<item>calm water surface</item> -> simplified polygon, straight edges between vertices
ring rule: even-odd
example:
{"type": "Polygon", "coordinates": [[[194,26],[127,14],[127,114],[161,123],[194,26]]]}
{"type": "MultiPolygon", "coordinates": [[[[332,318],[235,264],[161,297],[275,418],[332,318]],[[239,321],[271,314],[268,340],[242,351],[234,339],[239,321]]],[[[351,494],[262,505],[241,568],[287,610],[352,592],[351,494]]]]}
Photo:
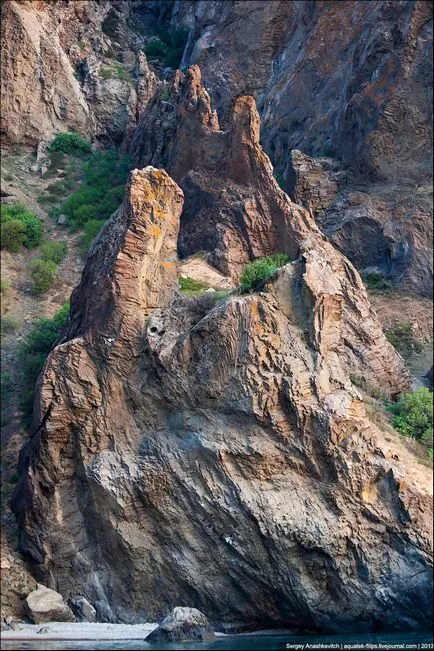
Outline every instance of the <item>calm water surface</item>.
{"type": "Polygon", "coordinates": [[[80,641],[8,641],[2,640],[1,650],[87,650],[91,651],[108,650],[179,650],[187,651],[191,650],[254,651],[264,650],[276,651],[286,649],[301,650],[316,649],[340,649],[350,651],[351,647],[356,650],[363,649],[381,649],[385,651],[389,649],[412,649],[416,650],[433,649],[431,632],[425,633],[395,634],[378,634],[322,636],[266,636],[262,635],[230,636],[218,639],[212,643],[193,643],[157,645],[153,645],[140,640],[123,640],[97,642],[84,640],[80,641]]]}

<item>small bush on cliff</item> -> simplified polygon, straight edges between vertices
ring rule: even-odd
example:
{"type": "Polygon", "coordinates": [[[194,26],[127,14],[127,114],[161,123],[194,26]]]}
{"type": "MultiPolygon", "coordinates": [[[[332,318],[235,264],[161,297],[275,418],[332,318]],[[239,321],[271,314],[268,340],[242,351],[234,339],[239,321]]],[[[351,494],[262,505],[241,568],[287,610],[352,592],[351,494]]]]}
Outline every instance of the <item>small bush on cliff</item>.
{"type": "Polygon", "coordinates": [[[403,357],[408,357],[413,353],[420,354],[423,350],[423,344],[414,338],[412,331],[411,324],[409,323],[399,323],[393,328],[387,331],[385,335],[387,339],[403,357]]]}
{"type": "Polygon", "coordinates": [[[42,238],[43,228],[41,220],[22,203],[16,203],[12,205],[2,205],[0,208],[1,230],[1,248],[13,252],[18,252],[22,245],[29,249],[34,248],[39,245],[42,238]]]}
{"type": "Polygon", "coordinates": [[[87,253],[91,246],[95,238],[98,234],[102,227],[104,222],[101,220],[92,219],[85,224],[83,230],[83,235],[81,241],[80,247],[83,253],[87,253]]]}
{"type": "Polygon", "coordinates": [[[388,405],[387,409],[393,416],[392,424],[396,430],[405,436],[413,438],[426,444],[432,446],[433,434],[433,394],[425,387],[408,394],[402,394],[397,402],[388,405]]]}
{"type": "Polygon", "coordinates": [[[56,278],[57,265],[52,261],[40,259],[34,259],[29,263],[28,272],[29,276],[32,282],[32,289],[35,294],[41,294],[46,292],[53,284],[56,278]]]}
{"type": "Polygon", "coordinates": [[[200,293],[209,288],[209,285],[202,282],[189,277],[179,277],[179,286],[182,292],[188,295],[194,295],[200,293]]]}
{"type": "Polygon", "coordinates": [[[242,274],[240,286],[242,291],[246,292],[247,291],[258,289],[263,283],[269,275],[279,268],[291,261],[288,255],[281,253],[274,253],[276,254],[255,260],[245,266],[242,274]]]}
{"type": "Polygon", "coordinates": [[[59,335],[62,328],[69,314],[69,302],[66,302],[55,314],[51,319],[45,318],[39,319],[32,328],[28,334],[25,341],[20,350],[20,359],[23,370],[23,387],[20,401],[20,405],[23,413],[23,421],[26,426],[30,426],[33,406],[33,398],[36,381],[43,367],[45,361],[59,335]]]}
{"type": "Polygon", "coordinates": [[[364,275],[363,276],[363,280],[366,287],[371,293],[378,295],[390,295],[394,293],[395,289],[394,285],[392,281],[384,277],[381,273],[374,272],[364,275]]]}
{"type": "Polygon", "coordinates": [[[178,68],[181,62],[184,51],[188,38],[188,30],[182,28],[171,32],[164,30],[160,30],[158,37],[150,41],[145,48],[145,53],[150,61],[160,60],[164,67],[178,68]]]}
{"type": "Polygon", "coordinates": [[[53,262],[57,265],[61,263],[66,256],[67,252],[67,244],[63,242],[55,241],[46,241],[41,245],[40,250],[40,255],[43,260],[53,262]]]}
{"type": "Polygon", "coordinates": [[[92,150],[91,143],[86,139],[80,135],[74,132],[63,132],[56,135],[49,148],[49,152],[60,152],[65,154],[82,155],[90,154],[92,150]]]}
{"type": "Polygon", "coordinates": [[[0,282],[0,295],[4,295],[8,292],[11,287],[11,281],[9,277],[5,276],[2,276],[0,282]]]}

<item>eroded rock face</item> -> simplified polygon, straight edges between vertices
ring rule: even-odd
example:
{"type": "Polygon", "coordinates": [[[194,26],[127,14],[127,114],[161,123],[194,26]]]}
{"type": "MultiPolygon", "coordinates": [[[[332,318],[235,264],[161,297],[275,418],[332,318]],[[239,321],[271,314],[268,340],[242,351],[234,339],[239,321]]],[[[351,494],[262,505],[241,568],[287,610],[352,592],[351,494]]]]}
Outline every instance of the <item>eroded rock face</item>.
{"type": "Polygon", "coordinates": [[[2,4],[2,135],[6,143],[19,143],[36,147],[41,142],[47,142],[59,131],[74,130],[92,139],[96,138],[110,146],[121,143],[127,131],[133,128],[140,113],[145,107],[156,81],[155,75],[147,67],[145,55],[139,50],[141,37],[128,27],[126,19],[132,6],[129,0],[122,2],[83,0],[49,2],[11,0],[2,4]],[[138,54],[128,49],[117,53],[119,59],[114,59],[113,45],[119,50],[122,43],[125,48],[133,46],[138,54]]]}
{"type": "Polygon", "coordinates": [[[379,185],[354,189],[347,187],[348,176],[336,160],[324,158],[312,158],[295,149],[291,153],[291,171],[289,179],[290,195],[294,200],[312,211],[318,224],[327,237],[348,257],[359,270],[380,272],[408,291],[431,298],[433,285],[432,230],[432,187],[422,186],[413,189],[409,192],[402,188],[389,188],[379,185]]]}
{"type": "MultiPolygon", "coordinates": [[[[20,526],[20,545],[36,572],[65,596],[84,594],[94,603],[98,619],[134,621],[159,619],[178,603],[195,603],[217,625],[259,626],[281,624],[332,630],[378,627],[408,628],[429,625],[431,495],[425,466],[416,472],[398,441],[387,444],[366,416],[361,398],[348,377],[354,371],[392,394],[409,385],[402,361],[385,339],[358,275],[350,263],[325,240],[306,211],[294,207],[275,183],[269,187],[299,254],[296,260],[274,274],[265,293],[228,296],[200,315],[197,303],[177,294],[175,250],[183,193],[164,171],[148,168],[133,173],[123,206],[97,238],[72,301],[72,315],[59,345],[52,351],[39,381],[35,431],[20,460],[21,477],[13,504],[20,526]]],[[[242,153],[236,168],[251,173],[249,157],[242,153]]]]}
{"type": "Polygon", "coordinates": [[[172,26],[187,25],[191,30],[183,61],[184,66],[199,64],[206,85],[220,114],[227,114],[234,97],[246,94],[253,95],[257,101],[263,125],[263,143],[279,173],[286,179],[290,164],[290,151],[296,148],[316,157],[332,152],[361,177],[407,184],[429,177],[432,169],[432,148],[428,144],[432,130],[432,6],[425,2],[329,2],[323,3],[250,0],[246,2],[209,2],[205,0],[177,0],[172,13],[172,26]]]}
{"type": "Polygon", "coordinates": [[[270,162],[259,143],[260,121],[253,97],[239,97],[234,103],[229,128],[221,131],[216,112],[212,109],[209,95],[202,84],[200,70],[194,65],[185,75],[178,73],[167,98],[163,100],[161,93],[157,94],[143,115],[129,146],[138,164],[164,165],[183,190],[185,198],[178,247],[182,258],[201,250],[208,252],[208,261],[224,274],[238,280],[244,266],[249,260],[269,254],[276,250],[288,252],[293,258],[299,254],[298,239],[305,236],[314,225],[306,226],[304,211],[290,202],[275,180],[270,162]],[[163,120],[165,128],[161,131],[154,129],[157,122],[163,120]],[[288,217],[292,212],[295,216],[293,220],[288,217]]]}

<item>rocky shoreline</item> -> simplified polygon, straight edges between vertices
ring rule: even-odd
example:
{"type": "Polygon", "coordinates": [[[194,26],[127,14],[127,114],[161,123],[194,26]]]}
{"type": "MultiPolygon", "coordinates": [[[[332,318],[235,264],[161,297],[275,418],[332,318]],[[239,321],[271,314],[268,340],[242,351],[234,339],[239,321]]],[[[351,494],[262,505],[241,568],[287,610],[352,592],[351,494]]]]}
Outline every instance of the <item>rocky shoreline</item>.
{"type": "Polygon", "coordinates": [[[16,624],[14,630],[6,630],[1,632],[1,639],[4,640],[64,640],[124,640],[142,639],[146,638],[159,625],[155,623],[131,624],[87,623],[51,622],[44,624],[16,624]]]}

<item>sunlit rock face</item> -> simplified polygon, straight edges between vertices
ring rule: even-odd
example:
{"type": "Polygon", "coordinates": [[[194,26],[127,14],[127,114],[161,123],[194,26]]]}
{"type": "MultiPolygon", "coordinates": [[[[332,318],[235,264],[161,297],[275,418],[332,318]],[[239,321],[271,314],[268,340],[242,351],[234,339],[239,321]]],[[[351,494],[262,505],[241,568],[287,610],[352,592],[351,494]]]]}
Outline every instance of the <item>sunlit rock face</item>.
{"type": "MultiPolygon", "coordinates": [[[[214,119],[190,126],[201,139],[203,161],[213,160],[219,138],[225,145],[225,171],[220,174],[229,189],[225,201],[231,207],[230,189],[238,184],[261,204],[276,248],[291,255],[293,261],[274,273],[260,292],[246,295],[234,294],[213,303],[180,295],[177,289],[177,248],[184,193],[165,171],[150,166],[132,172],[123,205],[107,223],[91,249],[79,287],[74,291],[70,318],[38,381],[34,432],[20,459],[21,478],[12,504],[20,527],[20,545],[36,575],[66,598],[79,593],[95,607],[99,619],[114,621],[156,621],[180,603],[200,609],[217,627],[283,625],[325,630],[401,628],[428,626],[430,617],[431,519],[432,500],[428,469],[413,464],[398,439],[387,441],[367,418],[362,400],[350,380],[350,373],[362,373],[373,385],[392,395],[409,386],[403,361],[385,339],[355,268],[326,240],[307,211],[291,202],[272,177],[269,163],[259,144],[259,122],[252,97],[242,97],[236,102],[230,135],[217,129],[214,119]]],[[[253,241],[259,231],[254,221],[244,225],[245,241],[253,241]]],[[[213,165],[203,167],[203,184],[209,178],[218,178],[213,165]]],[[[187,82],[194,87],[197,69],[187,74],[187,82]]]]}

